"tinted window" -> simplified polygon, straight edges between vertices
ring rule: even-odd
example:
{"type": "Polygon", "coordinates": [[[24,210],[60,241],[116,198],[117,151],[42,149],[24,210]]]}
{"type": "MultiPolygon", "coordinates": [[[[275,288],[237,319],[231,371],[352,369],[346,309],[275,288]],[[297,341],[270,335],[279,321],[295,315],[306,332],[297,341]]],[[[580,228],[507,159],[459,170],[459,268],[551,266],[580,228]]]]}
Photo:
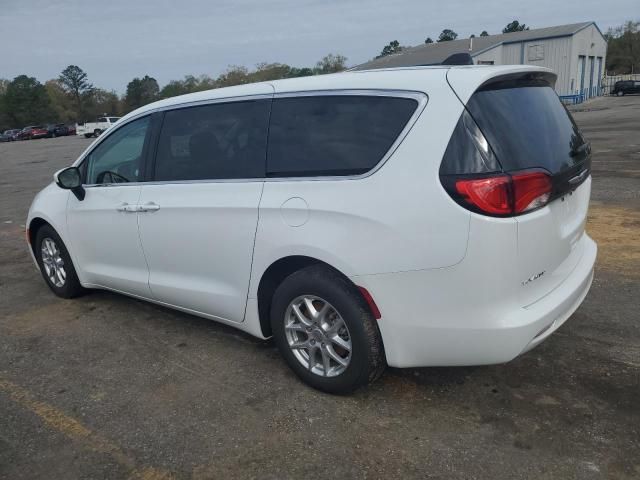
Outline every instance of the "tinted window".
{"type": "Polygon", "coordinates": [[[141,172],[143,147],[149,124],[149,116],[129,123],[116,130],[94,149],[83,163],[86,164],[86,184],[118,183],[139,181],[141,172]]]}
{"type": "Polygon", "coordinates": [[[417,101],[412,99],[375,96],[317,96],[274,99],[271,117],[268,151],[267,176],[303,176],[360,174],[372,169],[383,157],[400,134],[417,107],[417,101]]]}
{"type": "Polygon", "coordinates": [[[155,179],[167,181],[172,180],[224,179],[243,178],[264,178],[267,134],[270,104],[270,100],[249,101],[208,105],[169,111],[165,114],[160,136],[156,158],[155,179]]]}
{"type": "Polygon", "coordinates": [[[587,157],[587,149],[583,146],[585,142],[571,116],[561,103],[556,93],[547,83],[515,85],[512,81],[478,90],[471,98],[466,107],[484,135],[504,170],[509,171],[537,167],[544,168],[553,174],[569,168],[582,161],[587,157]]]}

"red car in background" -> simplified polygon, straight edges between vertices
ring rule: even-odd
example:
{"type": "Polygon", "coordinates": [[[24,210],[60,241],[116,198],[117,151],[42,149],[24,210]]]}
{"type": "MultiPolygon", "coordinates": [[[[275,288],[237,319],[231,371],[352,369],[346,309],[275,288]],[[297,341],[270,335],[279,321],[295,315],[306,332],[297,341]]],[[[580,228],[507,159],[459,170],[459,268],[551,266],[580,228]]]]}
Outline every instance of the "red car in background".
{"type": "Polygon", "coordinates": [[[17,138],[20,140],[27,140],[31,139],[44,138],[49,136],[49,132],[47,128],[43,126],[27,126],[29,127],[24,127],[20,133],[18,133],[17,138]]]}

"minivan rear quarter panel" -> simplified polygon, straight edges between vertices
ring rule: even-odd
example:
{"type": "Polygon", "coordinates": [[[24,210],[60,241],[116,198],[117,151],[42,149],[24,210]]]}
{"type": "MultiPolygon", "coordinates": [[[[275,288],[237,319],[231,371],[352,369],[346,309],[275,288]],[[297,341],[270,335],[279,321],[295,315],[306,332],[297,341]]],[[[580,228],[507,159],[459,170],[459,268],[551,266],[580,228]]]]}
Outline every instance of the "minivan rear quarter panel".
{"type": "MultiPolygon", "coordinates": [[[[463,107],[441,76],[437,81],[424,84],[422,94],[429,98],[424,109],[398,147],[386,161],[368,173],[360,176],[267,179],[262,196],[254,257],[250,298],[256,298],[259,281],[264,271],[279,258],[295,255],[304,255],[324,261],[349,276],[446,267],[460,262],[465,255],[469,226],[469,212],[461,208],[446,195],[438,181],[438,169],[447,143],[463,107]],[[289,208],[307,210],[304,224],[294,226],[287,221],[289,208]],[[304,202],[288,202],[295,198],[304,202]]],[[[353,89],[385,90],[384,74],[367,78],[363,75],[362,84],[354,83],[353,89]],[[371,83],[373,78],[381,78],[379,88],[371,83]]],[[[416,82],[406,84],[415,92],[416,82]]],[[[279,92],[279,83],[275,82],[277,99],[279,92]]],[[[446,71],[442,70],[437,74],[444,76],[446,71]]]]}

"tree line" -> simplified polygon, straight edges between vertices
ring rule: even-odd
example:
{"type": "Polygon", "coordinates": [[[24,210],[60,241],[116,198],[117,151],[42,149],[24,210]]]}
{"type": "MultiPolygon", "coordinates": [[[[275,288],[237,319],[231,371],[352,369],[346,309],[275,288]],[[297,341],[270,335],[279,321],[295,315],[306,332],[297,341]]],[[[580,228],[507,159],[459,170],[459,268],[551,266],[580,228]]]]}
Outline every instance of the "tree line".
{"type": "Polygon", "coordinates": [[[607,70],[610,74],[615,75],[634,73],[640,74],[640,21],[627,21],[623,25],[613,28],[609,28],[605,35],[608,45],[606,63],[607,70]]]}
{"type": "MultiPolygon", "coordinates": [[[[338,54],[328,54],[312,67],[295,67],[280,63],[260,63],[253,69],[236,65],[231,66],[216,78],[206,75],[197,76],[189,75],[179,80],[172,80],[161,88],[155,78],[147,75],[131,80],[127,85],[125,95],[119,96],[115,91],[108,91],[94,86],[80,67],[71,65],[64,69],[56,79],[51,79],[42,84],[36,78],[21,74],[12,80],[0,79],[0,130],[45,122],[52,123],[70,123],[89,120],[102,115],[122,115],[153,101],[178,95],[216,88],[255,82],[339,72],[347,68],[347,58],[338,54]]],[[[613,74],[640,73],[640,21],[629,21],[622,25],[609,29],[605,35],[608,45],[606,70],[613,74]]],[[[397,39],[388,43],[375,58],[397,53],[406,48],[397,39]]],[[[502,33],[530,30],[528,26],[514,19],[502,29],[502,33]]],[[[436,42],[454,41],[459,37],[450,27],[442,30],[436,42]]],[[[489,36],[488,32],[484,29],[478,36],[489,36]]],[[[435,43],[430,37],[426,37],[425,43],[435,43]]]]}
{"type": "Polygon", "coordinates": [[[64,69],[56,79],[51,79],[42,84],[36,78],[25,75],[19,75],[12,80],[0,79],[0,131],[33,124],[50,123],[72,123],[90,120],[103,115],[122,115],[154,101],[178,95],[217,88],[270,80],[334,73],[346,69],[346,57],[338,54],[328,54],[312,67],[295,67],[279,63],[261,63],[251,70],[243,66],[229,66],[225,72],[215,78],[205,75],[198,76],[188,75],[180,80],[171,80],[162,89],[155,78],[147,75],[131,80],[127,85],[125,95],[119,96],[115,91],[108,91],[94,86],[89,80],[87,73],[74,64],[64,69]]]}
{"type": "MultiPolygon", "coordinates": [[[[409,47],[401,45],[398,40],[394,40],[387,44],[383,49],[379,55],[374,58],[381,58],[387,55],[396,54],[409,47]]],[[[529,27],[524,24],[520,24],[518,20],[513,20],[502,29],[502,33],[508,33],[529,30],[529,27]]],[[[442,30],[437,39],[437,43],[456,40],[458,37],[458,33],[449,28],[447,28],[442,30]]],[[[427,37],[423,43],[427,44],[435,43],[431,37],[427,37]]],[[[478,35],[481,37],[489,36],[489,33],[485,29],[478,35]]],[[[469,38],[474,38],[476,34],[471,34],[469,38]]]]}

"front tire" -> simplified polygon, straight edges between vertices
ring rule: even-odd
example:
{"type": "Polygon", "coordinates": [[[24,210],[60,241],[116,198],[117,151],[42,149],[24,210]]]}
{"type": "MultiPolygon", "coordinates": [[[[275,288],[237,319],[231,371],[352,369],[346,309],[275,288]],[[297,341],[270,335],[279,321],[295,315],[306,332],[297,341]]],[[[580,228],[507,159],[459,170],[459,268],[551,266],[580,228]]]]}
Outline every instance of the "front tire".
{"type": "Polygon", "coordinates": [[[345,277],[324,265],[314,265],[293,273],[282,282],[274,294],[271,310],[271,323],[274,340],[280,352],[289,366],[305,383],[319,390],[329,393],[346,394],[380,377],[386,365],[382,341],[377,324],[366,302],[356,287],[345,277]]]}
{"type": "Polygon", "coordinates": [[[73,298],[83,294],[85,290],[81,285],[78,279],[76,272],[69,254],[63,242],[55,230],[50,225],[44,225],[37,232],[34,252],[41,272],[45,281],[54,294],[63,298],[73,298]]]}
{"type": "Polygon", "coordinates": [[[99,129],[95,129],[94,131],[94,135],[97,139],[101,134],[103,132],[99,129]]]}
{"type": "Polygon", "coordinates": [[[617,94],[618,97],[624,96],[624,92],[622,91],[618,91],[617,94]]]}

